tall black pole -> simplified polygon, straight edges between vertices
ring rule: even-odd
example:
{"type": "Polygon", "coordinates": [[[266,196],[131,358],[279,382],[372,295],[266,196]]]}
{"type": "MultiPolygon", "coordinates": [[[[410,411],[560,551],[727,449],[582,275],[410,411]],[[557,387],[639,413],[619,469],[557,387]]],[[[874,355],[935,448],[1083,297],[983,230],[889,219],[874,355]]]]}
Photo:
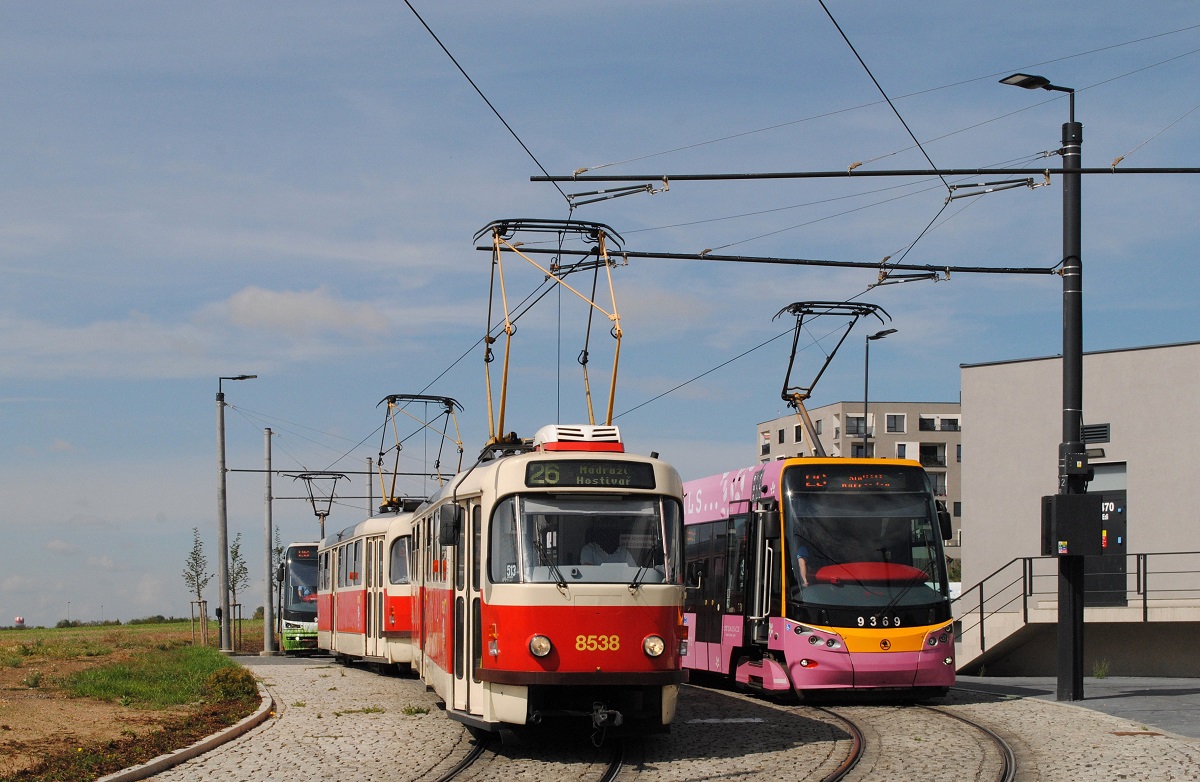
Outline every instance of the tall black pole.
{"type": "MultiPolygon", "coordinates": [[[[1082,125],[1074,120],[1074,92],[1070,93],[1070,121],[1062,125],[1063,191],[1063,356],[1062,363],[1063,383],[1062,442],[1060,446],[1059,494],[1082,494],[1086,492],[1086,478],[1076,470],[1070,470],[1069,465],[1080,462],[1076,457],[1085,453],[1082,441],[1083,385],[1081,224],[1081,161],[1082,125]]],[[[1059,556],[1058,625],[1057,651],[1058,661],[1057,701],[1074,701],[1083,699],[1084,581],[1084,557],[1077,555],[1059,556]]]]}
{"type": "Polygon", "coordinates": [[[222,377],[219,381],[219,390],[216,396],[217,416],[218,484],[217,500],[218,552],[218,570],[219,650],[224,653],[231,653],[232,649],[229,618],[230,608],[228,586],[228,544],[227,497],[224,410],[225,404],[223,392],[220,385],[222,377]]]}
{"type": "Polygon", "coordinates": [[[869,353],[869,348],[871,337],[867,336],[864,341],[865,345],[864,364],[864,405],[863,428],[863,449],[862,458],[868,458],[868,432],[867,427],[868,411],[869,353]]]}

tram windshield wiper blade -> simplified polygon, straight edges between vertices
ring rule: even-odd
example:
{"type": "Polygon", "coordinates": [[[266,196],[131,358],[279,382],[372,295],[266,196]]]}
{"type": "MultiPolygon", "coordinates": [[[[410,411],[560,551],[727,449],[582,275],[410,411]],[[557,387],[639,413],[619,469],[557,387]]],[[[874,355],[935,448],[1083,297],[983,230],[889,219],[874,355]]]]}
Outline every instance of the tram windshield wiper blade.
{"type": "Polygon", "coordinates": [[[556,583],[560,590],[565,590],[567,587],[567,581],[557,566],[549,557],[538,536],[534,540],[534,547],[541,563],[547,566],[551,574],[555,578],[556,583]]]}

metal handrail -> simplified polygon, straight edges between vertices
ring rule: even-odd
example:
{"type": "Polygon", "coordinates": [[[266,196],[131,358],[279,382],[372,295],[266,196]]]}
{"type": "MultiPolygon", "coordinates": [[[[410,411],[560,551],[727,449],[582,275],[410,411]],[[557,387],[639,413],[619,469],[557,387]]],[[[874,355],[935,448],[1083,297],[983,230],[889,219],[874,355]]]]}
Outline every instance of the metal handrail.
{"type": "MultiPolygon", "coordinates": [[[[1035,574],[1034,560],[1055,560],[1050,556],[1033,557],[1016,557],[1002,565],[970,588],[964,590],[952,602],[952,614],[956,604],[971,605],[971,609],[964,609],[958,621],[958,633],[960,637],[967,630],[979,629],[981,651],[986,649],[986,619],[1011,606],[1019,599],[1021,603],[1022,624],[1029,624],[1029,599],[1041,595],[1055,595],[1055,591],[1037,591],[1036,581],[1050,574],[1035,574]],[[996,579],[1019,561],[1021,565],[1021,575],[1001,583],[996,579]],[[992,602],[1020,583],[1020,595],[1010,597],[998,606],[992,602]],[[978,621],[965,627],[961,623],[973,614],[978,614],[978,621]],[[992,587],[989,595],[988,584],[992,587]]],[[[1149,622],[1150,576],[1198,576],[1194,585],[1184,586],[1165,586],[1154,589],[1155,594],[1190,593],[1200,595],[1200,568],[1151,570],[1151,557],[1200,556],[1200,551],[1126,553],[1125,558],[1133,557],[1135,564],[1133,575],[1135,582],[1132,593],[1127,587],[1125,591],[1127,599],[1131,594],[1140,598],[1143,622],[1149,622]]]]}

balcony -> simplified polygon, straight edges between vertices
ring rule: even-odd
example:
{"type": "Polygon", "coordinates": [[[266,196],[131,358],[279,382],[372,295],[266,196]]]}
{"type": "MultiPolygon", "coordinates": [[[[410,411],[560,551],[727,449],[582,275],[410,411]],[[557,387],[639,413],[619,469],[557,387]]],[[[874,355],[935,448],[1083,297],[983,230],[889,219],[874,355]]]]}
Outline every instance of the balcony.
{"type": "Polygon", "coordinates": [[[943,468],[947,467],[947,462],[944,456],[931,456],[921,455],[920,460],[920,464],[924,467],[934,467],[943,468]]]}
{"type": "Polygon", "coordinates": [[[940,431],[949,432],[955,432],[960,431],[959,422],[956,420],[951,420],[943,419],[940,423],[940,431]]]}

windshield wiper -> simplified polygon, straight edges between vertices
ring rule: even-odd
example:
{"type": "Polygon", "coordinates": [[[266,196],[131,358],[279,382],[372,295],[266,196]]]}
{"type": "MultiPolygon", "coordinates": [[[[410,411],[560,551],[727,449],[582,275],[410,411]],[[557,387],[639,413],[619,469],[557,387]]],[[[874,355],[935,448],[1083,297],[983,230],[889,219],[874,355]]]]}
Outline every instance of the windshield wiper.
{"type": "Polygon", "coordinates": [[[556,580],[556,584],[560,591],[566,592],[567,587],[567,583],[565,578],[554,562],[552,562],[541,542],[540,536],[535,536],[533,543],[540,562],[548,567],[549,571],[556,580]]]}
{"type": "Polygon", "coordinates": [[[648,548],[643,555],[638,569],[628,587],[631,592],[636,592],[641,587],[640,580],[643,573],[650,567],[651,561],[655,552],[654,548],[648,548]]]}

